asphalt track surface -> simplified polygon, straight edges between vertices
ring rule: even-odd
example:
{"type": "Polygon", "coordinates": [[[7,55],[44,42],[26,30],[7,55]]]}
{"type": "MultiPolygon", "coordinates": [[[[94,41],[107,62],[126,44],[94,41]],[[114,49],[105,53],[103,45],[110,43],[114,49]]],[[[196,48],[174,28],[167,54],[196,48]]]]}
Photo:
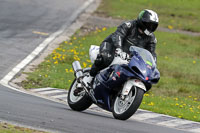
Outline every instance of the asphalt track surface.
{"type": "Polygon", "coordinates": [[[80,112],[72,111],[67,105],[54,102],[44,99],[14,91],[4,87],[0,86],[1,87],[0,92],[0,119],[8,121],[13,121],[25,125],[46,129],[53,131],[72,133],[185,133],[181,131],[164,127],[161,127],[132,120],[122,121],[114,119],[111,114],[106,114],[98,112],[87,110],[84,112],[80,112]]]}
{"type": "Polygon", "coordinates": [[[0,68],[0,78],[4,77],[10,70],[14,67],[23,59],[28,55],[43,41],[47,38],[53,33],[57,31],[64,25],[70,25],[71,23],[69,20],[70,16],[87,0],[0,0],[0,61],[1,59],[0,68]]]}
{"type": "MultiPolygon", "coordinates": [[[[115,120],[111,115],[99,112],[96,112],[89,110],[82,112],[77,112],[73,111],[66,105],[23,93],[12,90],[4,86],[0,85],[0,121],[6,121],[19,124],[43,129],[47,129],[53,132],[82,133],[184,133],[184,131],[163,127],[131,120],[123,121],[115,120]]],[[[4,77],[11,69],[28,55],[46,38],[51,34],[55,32],[64,24],[70,25],[71,22],[67,23],[67,18],[81,6],[84,2],[84,0],[12,0],[0,0],[0,61],[1,59],[0,68],[0,78],[4,77]]]]}

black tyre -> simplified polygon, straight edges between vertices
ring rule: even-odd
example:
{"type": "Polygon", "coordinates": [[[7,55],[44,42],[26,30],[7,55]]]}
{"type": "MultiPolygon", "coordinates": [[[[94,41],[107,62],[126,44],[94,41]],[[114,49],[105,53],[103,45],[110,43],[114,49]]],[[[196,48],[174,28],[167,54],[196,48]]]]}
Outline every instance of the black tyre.
{"type": "Polygon", "coordinates": [[[121,120],[126,120],[132,116],[136,111],[139,107],[142,101],[144,93],[144,90],[141,89],[134,86],[131,89],[131,90],[126,98],[125,99],[127,100],[123,100],[120,96],[119,98],[118,95],[114,101],[114,102],[113,106],[112,111],[114,118],[121,120]]]}
{"type": "Polygon", "coordinates": [[[83,93],[79,96],[75,96],[74,93],[75,88],[76,90],[76,85],[77,83],[76,78],[71,85],[69,90],[68,97],[68,104],[70,107],[72,109],[76,111],[81,111],[85,110],[91,106],[92,104],[92,102],[86,92],[83,90],[83,93]]]}

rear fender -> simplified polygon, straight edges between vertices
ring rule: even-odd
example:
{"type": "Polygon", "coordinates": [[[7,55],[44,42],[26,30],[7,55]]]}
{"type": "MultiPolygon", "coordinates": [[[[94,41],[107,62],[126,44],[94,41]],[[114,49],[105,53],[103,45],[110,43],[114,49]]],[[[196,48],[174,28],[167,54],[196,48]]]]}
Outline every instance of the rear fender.
{"type": "Polygon", "coordinates": [[[146,92],[147,91],[145,86],[144,83],[137,79],[131,79],[129,80],[125,83],[122,91],[122,95],[128,95],[132,87],[132,86],[136,86],[136,87],[140,88],[146,92]]]}

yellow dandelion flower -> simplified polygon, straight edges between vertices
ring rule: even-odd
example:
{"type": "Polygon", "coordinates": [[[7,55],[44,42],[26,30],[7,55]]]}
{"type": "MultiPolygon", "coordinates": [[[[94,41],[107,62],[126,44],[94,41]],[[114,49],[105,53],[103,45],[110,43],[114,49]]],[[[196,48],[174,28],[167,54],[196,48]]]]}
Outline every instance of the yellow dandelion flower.
{"type": "Polygon", "coordinates": [[[72,68],[71,70],[70,68],[70,72],[73,72],[72,68]]]}
{"type": "Polygon", "coordinates": [[[53,57],[54,61],[57,57],[55,56],[53,57]]]}
{"type": "Polygon", "coordinates": [[[152,106],[154,106],[154,104],[155,103],[151,102],[147,105],[152,106]]]}
{"type": "Polygon", "coordinates": [[[150,95],[146,93],[143,95],[148,97],[150,95]]]}
{"type": "Polygon", "coordinates": [[[70,71],[67,69],[64,70],[68,73],[70,71]]]}
{"type": "Polygon", "coordinates": [[[91,60],[85,60],[90,63],[91,63],[91,60]]]}
{"type": "Polygon", "coordinates": [[[174,98],[174,100],[178,101],[178,98],[174,98]]]}
{"type": "Polygon", "coordinates": [[[193,64],[196,64],[196,61],[194,59],[193,64]]]}
{"type": "Polygon", "coordinates": [[[196,101],[199,99],[195,98],[193,99],[196,101]]]}
{"type": "Polygon", "coordinates": [[[183,105],[178,106],[181,108],[183,108],[183,105]]]}
{"type": "Polygon", "coordinates": [[[75,40],[78,38],[74,37],[72,38],[75,40]]]}
{"type": "Polygon", "coordinates": [[[76,51],[74,51],[74,54],[76,55],[80,54],[76,51]]]}
{"type": "Polygon", "coordinates": [[[173,26],[169,25],[168,24],[168,29],[173,29],[173,26]]]}
{"type": "Polygon", "coordinates": [[[70,52],[74,52],[74,49],[71,49],[70,52]]]}
{"type": "Polygon", "coordinates": [[[83,64],[84,69],[87,65],[84,61],[83,64]]]}
{"type": "Polygon", "coordinates": [[[54,63],[54,64],[58,64],[58,63],[57,59],[54,63]]]}
{"type": "Polygon", "coordinates": [[[103,30],[101,31],[106,31],[106,27],[105,27],[101,29],[103,30]]]}

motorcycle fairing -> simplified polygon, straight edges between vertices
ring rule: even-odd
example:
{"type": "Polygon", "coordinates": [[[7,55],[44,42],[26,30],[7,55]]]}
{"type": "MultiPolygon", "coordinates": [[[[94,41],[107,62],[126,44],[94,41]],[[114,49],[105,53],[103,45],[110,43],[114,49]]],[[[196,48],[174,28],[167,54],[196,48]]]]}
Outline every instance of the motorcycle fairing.
{"type": "MultiPolygon", "coordinates": [[[[159,81],[160,77],[160,74],[156,67],[155,63],[151,63],[153,62],[150,60],[143,60],[145,59],[141,57],[137,51],[133,51],[132,53],[133,57],[131,59],[130,63],[128,65],[131,71],[135,73],[136,76],[137,74],[137,77],[145,83],[151,84],[155,84],[159,81]]],[[[149,56],[153,56],[150,54],[149,52],[149,56]]],[[[148,52],[147,55],[145,56],[148,56],[148,52]]]]}
{"type": "Polygon", "coordinates": [[[95,97],[99,103],[100,104],[106,109],[106,110],[111,111],[111,104],[110,106],[111,101],[110,97],[109,97],[112,90],[116,88],[122,88],[122,87],[125,82],[129,77],[133,77],[134,75],[133,73],[128,70],[128,66],[126,65],[113,65],[103,71],[102,71],[95,77],[93,85],[95,97]]]}

